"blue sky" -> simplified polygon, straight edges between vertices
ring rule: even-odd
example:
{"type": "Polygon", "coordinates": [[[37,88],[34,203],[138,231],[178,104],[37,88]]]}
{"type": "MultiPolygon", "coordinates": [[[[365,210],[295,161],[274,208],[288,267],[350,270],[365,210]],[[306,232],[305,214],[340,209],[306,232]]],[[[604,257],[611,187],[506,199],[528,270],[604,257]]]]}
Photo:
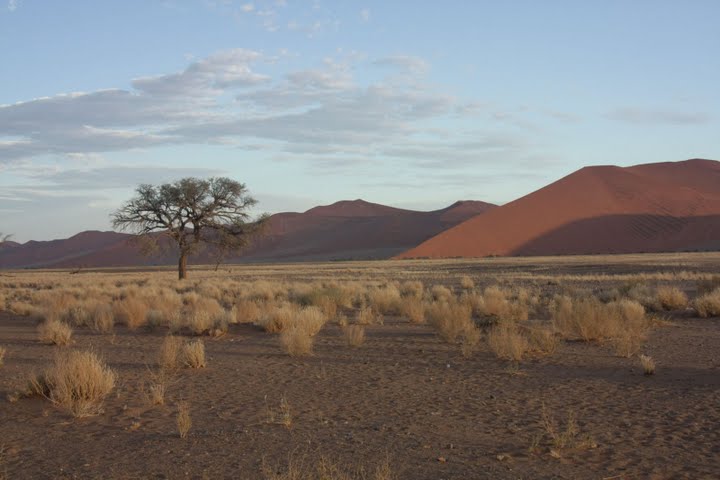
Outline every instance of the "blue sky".
{"type": "Polygon", "coordinates": [[[436,210],[462,198],[507,203],[585,165],[607,164],[626,165],[701,157],[720,159],[720,27],[720,1],[406,1],[250,0],[84,1],[0,0],[0,187],[0,231],[14,233],[16,241],[62,238],[86,229],[110,229],[108,215],[142,183],[166,182],[185,176],[227,175],[245,183],[260,201],[259,211],[302,211],[318,204],[357,198],[406,208],[436,210]]]}

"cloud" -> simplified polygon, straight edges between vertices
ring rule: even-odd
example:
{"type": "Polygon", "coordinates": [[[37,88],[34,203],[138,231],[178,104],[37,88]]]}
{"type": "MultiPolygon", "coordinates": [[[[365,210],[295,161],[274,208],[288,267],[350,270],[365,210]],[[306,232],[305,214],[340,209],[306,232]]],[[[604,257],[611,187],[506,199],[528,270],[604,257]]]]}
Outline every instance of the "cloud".
{"type": "Polygon", "coordinates": [[[250,3],[249,3],[241,5],[241,9],[242,11],[247,13],[251,12],[255,9],[254,4],[250,3]]]}
{"type": "Polygon", "coordinates": [[[371,17],[371,13],[369,9],[365,8],[360,11],[360,17],[363,22],[367,22],[369,21],[371,17]]]}
{"type": "Polygon", "coordinates": [[[710,115],[704,112],[691,112],[668,109],[653,109],[634,107],[625,107],[614,110],[607,115],[610,119],[641,125],[695,125],[709,123],[712,119],[710,115]]]}
{"type": "Polygon", "coordinates": [[[390,67],[414,73],[421,73],[426,72],[429,68],[429,64],[424,60],[422,58],[413,56],[398,55],[396,56],[391,56],[380,58],[374,61],[373,64],[380,67],[390,67]]]}
{"type": "Polygon", "coordinates": [[[8,0],[7,7],[7,8],[10,12],[14,12],[19,6],[21,2],[21,0],[8,0]]]}

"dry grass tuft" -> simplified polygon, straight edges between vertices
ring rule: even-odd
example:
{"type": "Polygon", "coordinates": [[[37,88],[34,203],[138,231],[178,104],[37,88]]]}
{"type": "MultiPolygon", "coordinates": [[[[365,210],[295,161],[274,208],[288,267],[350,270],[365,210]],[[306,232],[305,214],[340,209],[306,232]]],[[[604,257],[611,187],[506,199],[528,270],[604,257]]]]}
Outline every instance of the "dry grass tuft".
{"type": "Polygon", "coordinates": [[[376,311],[384,315],[395,315],[400,313],[402,305],[401,293],[397,287],[393,284],[389,284],[384,287],[373,288],[368,291],[368,301],[370,306],[376,311]]]}
{"type": "Polygon", "coordinates": [[[293,319],[298,311],[298,307],[292,304],[286,303],[270,307],[258,321],[258,325],[264,329],[267,333],[280,333],[289,327],[292,323],[293,319]]]}
{"type": "Polygon", "coordinates": [[[440,337],[445,341],[451,343],[455,342],[459,336],[468,330],[474,327],[471,317],[471,310],[469,306],[454,301],[450,302],[441,301],[430,304],[426,310],[426,314],[428,321],[435,329],[440,337]]]}
{"type": "Polygon", "coordinates": [[[83,417],[101,413],[103,401],[112,390],[116,380],[116,374],[111,370],[99,359],[95,353],[88,351],[70,351],[57,356],[53,365],[40,376],[31,381],[35,392],[41,393],[48,398],[55,404],[70,411],[75,417],[83,417]]]}
{"type": "Polygon", "coordinates": [[[287,466],[283,467],[278,466],[270,467],[264,458],[261,471],[265,480],[394,480],[398,477],[393,472],[388,456],[383,461],[372,467],[361,465],[350,467],[343,466],[326,457],[321,457],[315,462],[308,461],[305,457],[297,458],[291,455],[287,466]]]}
{"type": "Polygon", "coordinates": [[[350,346],[357,347],[363,344],[365,339],[365,327],[361,325],[349,325],[344,327],[342,331],[345,339],[350,346]]]}
{"type": "Polygon", "coordinates": [[[4,361],[6,356],[7,350],[5,347],[0,346],[0,366],[1,368],[4,364],[4,361]]]}
{"type": "Polygon", "coordinates": [[[641,354],[639,357],[640,362],[643,369],[644,375],[649,376],[654,375],[656,367],[655,361],[651,357],[647,355],[641,354]]]}
{"type": "Polygon", "coordinates": [[[237,323],[241,324],[250,323],[256,323],[261,319],[262,311],[257,302],[250,300],[241,300],[233,306],[231,312],[233,321],[230,323],[237,323]]]}
{"type": "Polygon", "coordinates": [[[184,439],[187,438],[189,432],[192,426],[192,422],[190,414],[190,405],[186,402],[182,401],[177,404],[176,424],[180,438],[184,439]]]}
{"type": "Polygon", "coordinates": [[[401,296],[406,297],[422,298],[424,293],[424,284],[420,281],[404,281],[400,286],[400,290],[401,296]]]}
{"type": "Polygon", "coordinates": [[[109,333],[113,330],[114,324],[114,314],[111,306],[107,304],[96,303],[88,309],[87,325],[93,330],[102,333],[109,333]]]}
{"type": "Polygon", "coordinates": [[[113,304],[113,309],[116,322],[121,324],[125,324],[129,329],[134,330],[145,325],[148,308],[146,304],[140,299],[132,297],[128,297],[117,301],[113,304]]]}
{"type": "Polygon", "coordinates": [[[430,293],[433,300],[440,302],[444,301],[446,302],[450,302],[454,299],[454,295],[452,291],[448,288],[442,285],[434,285],[431,289],[430,293]]]}
{"type": "Polygon", "coordinates": [[[720,288],[713,291],[697,297],[694,302],[694,307],[698,315],[703,318],[720,316],[720,288]]]}
{"type": "Polygon", "coordinates": [[[182,347],[182,360],[184,365],[190,368],[203,368],[207,366],[205,351],[205,346],[203,340],[198,339],[185,343],[182,347]]]}
{"type": "Polygon", "coordinates": [[[467,275],[465,275],[460,278],[460,287],[465,290],[472,290],[475,288],[475,284],[471,277],[467,275]]]}
{"type": "Polygon", "coordinates": [[[488,344],[492,352],[499,358],[516,362],[520,361],[530,348],[528,340],[520,331],[517,325],[507,321],[492,328],[488,335],[488,344]]]}
{"type": "Polygon", "coordinates": [[[540,327],[531,327],[526,330],[529,349],[532,352],[539,355],[553,355],[559,348],[561,341],[560,337],[550,328],[540,327]]]}
{"type": "Polygon", "coordinates": [[[401,314],[413,323],[420,324],[425,323],[425,305],[420,297],[409,296],[402,299],[401,314]]]}
{"type": "Polygon", "coordinates": [[[289,322],[289,326],[283,329],[280,336],[280,340],[281,344],[287,353],[292,356],[302,356],[311,354],[314,342],[313,337],[317,335],[327,321],[327,318],[321,309],[317,307],[312,306],[303,308],[292,317],[289,322]]]}
{"type": "Polygon", "coordinates": [[[657,301],[664,310],[677,310],[686,308],[688,305],[688,297],[684,292],[675,287],[665,286],[657,288],[657,301]]]}
{"type": "Polygon", "coordinates": [[[49,319],[38,325],[38,337],[41,342],[52,345],[65,346],[70,343],[72,335],[72,328],[62,321],[55,319],[49,319]]]}
{"type": "Polygon", "coordinates": [[[362,306],[358,311],[356,315],[356,323],[362,325],[374,325],[372,324],[383,325],[383,316],[372,307],[370,306],[362,306]]]}
{"type": "Polygon", "coordinates": [[[165,370],[172,370],[177,368],[180,366],[181,356],[184,340],[174,336],[167,336],[163,341],[158,354],[158,363],[159,367],[165,370]]]}

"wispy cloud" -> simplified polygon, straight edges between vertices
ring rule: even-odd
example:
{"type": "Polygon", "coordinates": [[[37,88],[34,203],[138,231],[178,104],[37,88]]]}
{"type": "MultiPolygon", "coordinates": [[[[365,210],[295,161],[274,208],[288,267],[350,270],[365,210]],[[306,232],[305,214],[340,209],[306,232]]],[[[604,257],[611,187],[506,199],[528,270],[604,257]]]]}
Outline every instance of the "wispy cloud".
{"type": "Polygon", "coordinates": [[[694,125],[709,123],[713,118],[707,113],[703,112],[693,112],[671,109],[659,109],[635,107],[625,107],[614,110],[607,115],[610,119],[641,125],[694,125]]]}
{"type": "Polygon", "coordinates": [[[429,68],[429,64],[422,58],[414,56],[398,55],[394,56],[389,56],[377,59],[372,63],[377,66],[397,68],[403,70],[415,73],[421,73],[427,71],[429,68]]]}
{"type": "Polygon", "coordinates": [[[8,0],[7,7],[7,8],[10,12],[14,12],[19,6],[21,2],[21,0],[8,0]]]}
{"type": "Polygon", "coordinates": [[[360,17],[363,22],[367,22],[369,21],[371,17],[371,13],[369,9],[365,8],[360,11],[360,17]]]}

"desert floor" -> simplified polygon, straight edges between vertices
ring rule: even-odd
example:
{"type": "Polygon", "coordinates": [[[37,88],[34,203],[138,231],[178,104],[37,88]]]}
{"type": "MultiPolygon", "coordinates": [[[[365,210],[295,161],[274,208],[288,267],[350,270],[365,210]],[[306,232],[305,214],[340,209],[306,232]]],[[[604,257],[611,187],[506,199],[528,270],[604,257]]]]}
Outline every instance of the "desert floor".
{"type": "MultiPolygon", "coordinates": [[[[290,469],[311,470],[325,460],[357,478],[375,478],[376,465],[389,465],[392,478],[409,479],[621,479],[720,478],[720,319],[696,317],[691,308],[661,313],[663,324],[651,330],[641,350],[657,362],[655,375],[645,376],[637,357],[617,357],[605,343],[563,341],[556,354],[513,362],[497,358],[483,341],[470,357],[463,356],[457,346],[443,342],[428,324],[412,324],[398,316],[386,316],[383,325],[367,325],[365,342],[357,348],[346,345],[340,325],[329,322],[316,337],[313,355],[295,358],[285,354],[275,336],[252,324],[233,324],[223,337],[204,337],[208,360],[207,368],[177,370],[167,382],[165,405],[149,405],[144,390],[155,373],[157,351],[167,333],[163,328],[133,331],[118,325],[110,335],[75,327],[72,345],[63,348],[38,342],[35,319],[0,310],[0,345],[8,350],[0,374],[0,478],[279,478],[290,469]],[[49,365],[60,349],[93,349],[118,373],[118,382],[99,415],[77,419],[42,397],[17,398],[31,374],[49,365]],[[178,434],[175,419],[179,400],[190,404],[192,427],[184,440],[178,434]],[[548,424],[563,433],[574,418],[573,441],[559,448],[552,440],[548,424]]],[[[218,270],[191,268],[189,282],[212,278],[287,282],[420,280],[428,287],[439,283],[457,289],[460,276],[469,275],[479,288],[492,284],[533,286],[548,295],[567,289],[596,291],[638,281],[649,285],[672,284],[686,291],[691,299],[696,295],[696,277],[720,272],[720,254],[587,257],[343,263],[222,267],[218,270]]],[[[0,272],[7,296],[11,294],[8,284],[40,275],[55,279],[111,275],[115,278],[172,277],[173,271],[111,271],[69,272],[0,272]]]]}

